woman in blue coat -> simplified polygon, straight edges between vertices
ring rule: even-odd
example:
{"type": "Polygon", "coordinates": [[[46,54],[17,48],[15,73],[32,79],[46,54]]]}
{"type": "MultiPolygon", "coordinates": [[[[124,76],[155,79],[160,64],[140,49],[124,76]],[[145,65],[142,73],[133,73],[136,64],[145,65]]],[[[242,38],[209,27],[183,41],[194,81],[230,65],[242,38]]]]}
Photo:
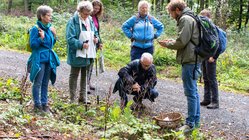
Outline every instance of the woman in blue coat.
{"type": "Polygon", "coordinates": [[[80,87],[79,100],[78,98],[79,103],[91,103],[87,101],[87,93],[86,95],[87,87],[86,89],[87,81],[87,73],[89,69],[90,64],[92,64],[94,59],[95,57],[96,59],[96,43],[97,45],[99,39],[97,30],[90,15],[93,10],[93,7],[91,2],[87,1],[82,1],[78,3],[77,10],[74,15],[70,19],[67,24],[66,30],[67,50],[67,62],[71,67],[69,78],[70,103],[74,103],[75,101],[77,85],[77,81],[79,73],[81,73],[80,82],[80,87]]]}
{"type": "Polygon", "coordinates": [[[38,19],[36,25],[30,31],[30,44],[32,51],[32,53],[28,61],[28,68],[30,72],[30,79],[33,84],[32,87],[32,92],[34,103],[34,110],[37,112],[49,112],[48,101],[48,85],[50,79],[53,85],[54,84],[56,80],[56,67],[60,65],[60,63],[59,59],[57,55],[52,49],[56,41],[56,31],[54,27],[51,27],[51,21],[53,9],[48,6],[44,5],[37,7],[37,17],[38,19]]]}

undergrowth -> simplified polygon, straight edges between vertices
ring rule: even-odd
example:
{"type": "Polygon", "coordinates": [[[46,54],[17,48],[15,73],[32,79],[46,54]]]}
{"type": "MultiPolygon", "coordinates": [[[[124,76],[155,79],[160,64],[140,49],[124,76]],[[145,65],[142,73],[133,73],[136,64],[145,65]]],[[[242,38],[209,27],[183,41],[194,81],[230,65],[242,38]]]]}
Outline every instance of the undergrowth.
{"type": "Polygon", "coordinates": [[[119,104],[116,100],[111,100],[111,91],[98,105],[94,97],[91,99],[92,103],[86,110],[85,105],[70,104],[65,94],[52,88],[49,89],[49,103],[51,112],[50,114],[34,113],[32,108],[33,108],[31,96],[29,92],[25,93],[16,92],[16,88],[19,87],[20,82],[15,79],[0,79],[1,84],[0,89],[0,93],[1,97],[0,102],[0,133],[9,137],[25,139],[38,138],[65,139],[79,139],[86,138],[109,139],[142,139],[146,140],[157,139],[171,140],[182,139],[190,139],[199,140],[205,138],[204,134],[197,130],[193,131],[191,135],[185,136],[181,131],[177,132],[173,130],[165,129],[161,129],[155,122],[149,112],[136,113],[131,111],[130,108],[132,102],[130,101],[125,109],[121,111],[119,104]],[[24,100],[22,106],[19,102],[20,98],[19,99],[21,93],[24,100]],[[2,92],[7,88],[11,92],[2,92]]]}

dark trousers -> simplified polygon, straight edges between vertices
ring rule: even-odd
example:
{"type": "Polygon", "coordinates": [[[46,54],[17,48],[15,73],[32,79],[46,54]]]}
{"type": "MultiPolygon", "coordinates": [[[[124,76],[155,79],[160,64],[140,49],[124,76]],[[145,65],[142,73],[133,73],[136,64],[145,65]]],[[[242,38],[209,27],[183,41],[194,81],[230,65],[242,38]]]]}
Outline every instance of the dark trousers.
{"type": "MultiPolygon", "coordinates": [[[[127,93],[128,94],[134,95],[133,99],[135,103],[136,102],[140,102],[141,104],[142,100],[143,99],[148,99],[152,102],[154,102],[155,98],[157,98],[159,94],[157,90],[153,87],[150,88],[147,92],[143,93],[141,93],[133,92],[131,86],[133,85],[127,85],[120,77],[116,82],[114,87],[114,91],[119,91],[119,95],[121,98],[121,99],[125,101],[125,107],[128,101],[127,93]]],[[[156,84],[155,82],[154,87],[156,84]]]]}
{"type": "Polygon", "coordinates": [[[153,46],[148,48],[145,48],[145,49],[134,46],[132,46],[131,49],[130,53],[131,57],[131,61],[135,60],[136,59],[140,59],[143,53],[147,52],[153,55],[154,51],[154,47],[153,46]]]}
{"type": "Polygon", "coordinates": [[[69,77],[69,83],[70,99],[73,103],[74,102],[76,94],[77,86],[77,82],[79,74],[80,73],[81,73],[80,80],[80,88],[79,101],[83,101],[82,102],[85,100],[86,90],[86,83],[87,85],[86,81],[87,75],[89,68],[89,66],[83,67],[72,67],[71,65],[71,69],[69,77]]]}
{"type": "Polygon", "coordinates": [[[216,60],[213,62],[211,63],[207,61],[209,60],[204,60],[202,64],[203,68],[203,72],[204,86],[204,99],[205,101],[209,101],[213,103],[217,103],[219,102],[218,91],[218,86],[216,76],[216,60]]]}

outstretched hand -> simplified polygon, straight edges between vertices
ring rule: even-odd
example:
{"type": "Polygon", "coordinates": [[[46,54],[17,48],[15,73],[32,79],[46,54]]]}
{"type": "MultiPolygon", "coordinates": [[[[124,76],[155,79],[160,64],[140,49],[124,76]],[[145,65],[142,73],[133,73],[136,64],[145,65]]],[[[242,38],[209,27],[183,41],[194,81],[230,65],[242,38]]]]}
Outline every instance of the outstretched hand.
{"type": "Polygon", "coordinates": [[[157,42],[163,47],[165,47],[169,46],[169,45],[174,43],[176,41],[172,39],[168,39],[164,40],[161,40],[157,42]]]}

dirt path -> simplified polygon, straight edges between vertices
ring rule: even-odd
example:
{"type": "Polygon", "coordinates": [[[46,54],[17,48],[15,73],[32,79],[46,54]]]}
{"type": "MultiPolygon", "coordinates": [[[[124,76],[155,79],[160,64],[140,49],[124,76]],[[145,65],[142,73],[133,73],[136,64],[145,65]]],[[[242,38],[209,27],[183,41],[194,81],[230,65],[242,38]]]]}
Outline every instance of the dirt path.
{"type": "MultiPolygon", "coordinates": [[[[220,91],[220,108],[213,110],[206,109],[205,107],[201,107],[201,130],[206,132],[212,137],[217,138],[221,137],[225,139],[249,139],[249,96],[241,95],[220,91]]],[[[171,80],[159,80],[157,86],[156,86],[160,94],[155,103],[152,104],[148,101],[144,101],[147,106],[151,106],[154,112],[161,112],[178,111],[182,113],[186,116],[187,111],[186,102],[186,98],[183,93],[182,84],[171,80]]],[[[29,54],[25,53],[21,53],[12,51],[8,51],[0,49],[0,77],[8,76],[13,77],[21,78],[24,73],[26,64],[29,54]]],[[[108,92],[109,86],[114,83],[117,78],[117,72],[112,70],[108,70],[104,73],[99,75],[97,79],[95,75],[93,77],[93,82],[96,86],[96,80],[98,84],[99,93],[103,94],[108,92]]],[[[58,69],[58,74],[57,81],[55,87],[67,93],[68,91],[68,85],[69,65],[66,64],[66,62],[62,61],[61,65],[58,69]]],[[[199,90],[201,101],[203,97],[203,87],[199,87],[199,90]]],[[[117,93],[112,98],[118,98],[117,93]]]]}

